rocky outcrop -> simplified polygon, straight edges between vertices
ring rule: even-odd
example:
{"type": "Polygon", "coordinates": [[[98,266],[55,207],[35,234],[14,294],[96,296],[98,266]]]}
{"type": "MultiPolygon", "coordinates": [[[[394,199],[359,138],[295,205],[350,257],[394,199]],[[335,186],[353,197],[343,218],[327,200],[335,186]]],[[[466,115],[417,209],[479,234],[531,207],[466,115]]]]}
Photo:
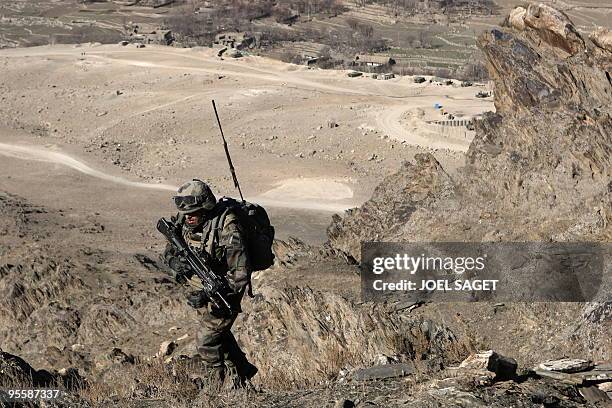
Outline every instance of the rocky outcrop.
{"type": "MultiPolygon", "coordinates": [[[[357,241],[418,242],[438,241],[481,242],[545,241],[568,242],[590,241],[608,243],[612,238],[612,54],[605,49],[603,31],[592,42],[579,34],[563,14],[542,5],[516,9],[503,27],[485,32],[478,41],[495,85],[495,113],[489,112],[475,124],[476,135],[468,151],[465,166],[449,178],[442,168],[421,156],[414,164],[407,164],[380,184],[369,201],[360,208],[335,218],[329,229],[329,245],[346,256],[360,260],[360,247],[357,241]]],[[[567,331],[572,350],[590,358],[610,358],[609,323],[612,315],[609,300],[612,276],[607,263],[602,284],[595,300],[602,303],[584,305],[582,314],[565,314],[569,306],[557,303],[546,306],[564,318],[561,324],[567,331]]],[[[525,338],[534,338],[534,332],[551,327],[550,317],[544,316],[537,326],[525,331],[525,338]]],[[[538,344],[522,346],[520,358],[537,353],[538,344]]],[[[501,334],[488,337],[490,347],[503,340],[501,334]]]]}
{"type": "Polygon", "coordinates": [[[536,241],[541,240],[564,241],[587,240],[609,242],[612,235],[611,175],[612,145],[612,55],[599,48],[605,43],[605,34],[598,34],[599,47],[583,38],[564,14],[546,5],[531,6],[514,10],[504,27],[486,32],[478,40],[495,86],[495,113],[489,113],[476,123],[476,136],[468,150],[466,164],[452,180],[441,167],[420,156],[415,164],[407,164],[380,184],[369,201],[360,208],[335,218],[329,229],[329,242],[332,247],[358,260],[359,244],[352,241],[536,241]]]}
{"type": "Polygon", "coordinates": [[[330,243],[333,248],[343,253],[348,254],[350,258],[359,261],[360,257],[361,242],[382,240],[402,229],[405,223],[420,209],[434,207],[438,199],[451,197],[453,190],[453,183],[450,177],[442,168],[439,162],[430,154],[416,154],[416,164],[405,162],[397,173],[389,176],[375,189],[371,199],[359,208],[349,210],[344,217],[334,216],[333,221],[327,231],[330,243]]]}
{"type": "Polygon", "coordinates": [[[442,324],[401,313],[394,313],[383,305],[360,306],[338,295],[328,292],[320,292],[305,288],[290,288],[282,291],[271,288],[263,288],[255,300],[245,309],[236,322],[236,332],[249,358],[260,370],[260,382],[271,384],[281,381],[286,384],[301,385],[311,385],[337,378],[359,368],[380,364],[415,362],[425,369],[435,371],[469,354],[469,346],[458,339],[455,334],[442,324]]]}
{"type": "Polygon", "coordinates": [[[609,29],[601,27],[594,31],[589,37],[594,44],[598,47],[608,52],[612,53],[612,33],[609,29]]]}
{"type": "Polygon", "coordinates": [[[564,50],[573,55],[584,49],[584,42],[567,15],[560,11],[550,6],[543,4],[530,4],[524,16],[524,22],[526,26],[532,28],[537,32],[539,37],[550,45],[564,50]]]}

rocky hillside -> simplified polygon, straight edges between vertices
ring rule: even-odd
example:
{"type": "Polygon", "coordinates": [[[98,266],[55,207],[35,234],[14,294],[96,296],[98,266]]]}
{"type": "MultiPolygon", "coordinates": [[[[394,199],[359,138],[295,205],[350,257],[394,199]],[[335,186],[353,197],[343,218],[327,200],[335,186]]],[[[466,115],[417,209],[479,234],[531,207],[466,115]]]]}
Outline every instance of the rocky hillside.
{"type": "MultiPolygon", "coordinates": [[[[566,15],[545,5],[531,5],[527,9],[519,7],[507,18],[502,28],[488,31],[478,40],[495,83],[496,113],[489,113],[476,125],[477,133],[458,176],[450,177],[432,155],[416,155],[416,163],[405,163],[401,169],[380,184],[369,201],[341,217],[336,217],[328,230],[330,246],[345,257],[360,261],[360,242],[369,240],[392,241],[467,241],[471,242],[530,241],[582,241],[609,242],[612,235],[611,167],[612,135],[612,52],[610,31],[599,29],[586,38],[578,33],[566,15]]],[[[569,333],[572,353],[581,350],[609,360],[612,347],[610,340],[611,310],[609,300],[612,274],[607,260],[604,282],[597,297],[602,303],[583,305],[582,312],[567,313],[575,304],[550,304],[545,307],[569,333]]],[[[532,306],[532,318],[538,320],[538,330],[530,329],[532,338],[551,323],[551,319],[532,306]]],[[[538,353],[532,347],[520,347],[521,359],[538,353]]],[[[490,344],[500,344],[507,337],[504,332],[489,338],[490,344]]],[[[515,307],[510,322],[525,313],[515,307]]],[[[563,339],[559,338],[551,343],[562,348],[563,339]]]]}
{"type": "Polygon", "coordinates": [[[360,303],[355,268],[329,256],[338,253],[348,260],[359,261],[361,240],[434,241],[590,240],[609,243],[611,210],[610,153],[612,146],[612,43],[610,33],[600,30],[587,39],[579,35],[565,15],[544,5],[516,9],[502,28],[489,31],[479,41],[496,84],[497,113],[489,113],[477,126],[477,134],[460,175],[451,177],[431,155],[423,154],[383,181],[366,204],[333,221],[327,248],[312,248],[295,241],[277,243],[278,266],[257,276],[254,299],[246,299],[235,333],[251,361],[259,367],[254,391],[223,392],[211,397],[198,391],[188,377],[198,316],[184,304],[184,294],[164,273],[164,267],[143,249],[99,250],[103,242],[121,234],[102,225],[96,215],[70,210],[45,208],[8,193],[0,193],[0,386],[20,385],[61,386],[71,394],[62,406],[221,407],[225,406],[316,407],[407,407],[555,407],[606,406],[612,373],[610,361],[610,304],[384,304],[360,303]],[[502,353],[475,352],[494,348],[502,353]]]}
{"type": "Polygon", "coordinates": [[[612,235],[611,179],[612,143],[612,59],[611,34],[605,30],[594,32],[590,40],[581,36],[563,13],[544,5],[515,9],[502,28],[489,31],[480,38],[479,44],[486,57],[489,71],[494,80],[496,113],[488,113],[477,125],[477,135],[470,147],[465,164],[459,176],[451,178],[430,154],[416,156],[416,163],[406,163],[400,170],[383,181],[366,204],[335,220],[328,230],[331,247],[359,260],[360,242],[367,240],[428,241],[586,241],[609,242],[612,235]]]}

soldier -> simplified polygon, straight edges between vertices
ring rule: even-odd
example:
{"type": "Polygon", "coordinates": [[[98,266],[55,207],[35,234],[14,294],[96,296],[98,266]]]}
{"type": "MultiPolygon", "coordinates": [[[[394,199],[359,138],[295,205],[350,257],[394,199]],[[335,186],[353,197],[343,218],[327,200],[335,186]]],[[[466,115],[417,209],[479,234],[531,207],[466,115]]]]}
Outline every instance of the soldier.
{"type": "MultiPolygon", "coordinates": [[[[231,291],[225,295],[233,311],[220,310],[207,300],[202,291],[192,292],[186,303],[196,309],[202,323],[202,328],[196,335],[197,347],[200,363],[196,369],[195,377],[210,384],[222,384],[227,377],[231,380],[227,383],[233,386],[244,386],[257,373],[257,368],[249,363],[230,330],[240,311],[240,304],[246,288],[250,283],[250,268],[243,229],[237,217],[230,211],[224,218],[220,226],[220,216],[224,209],[217,201],[209,186],[201,180],[193,179],[180,187],[174,201],[179,212],[177,222],[183,225],[183,236],[185,240],[214,273],[226,277],[231,291]]],[[[172,269],[176,282],[181,283],[191,282],[196,287],[199,283],[190,267],[176,252],[172,246],[168,245],[164,254],[165,263],[172,269]]]]}

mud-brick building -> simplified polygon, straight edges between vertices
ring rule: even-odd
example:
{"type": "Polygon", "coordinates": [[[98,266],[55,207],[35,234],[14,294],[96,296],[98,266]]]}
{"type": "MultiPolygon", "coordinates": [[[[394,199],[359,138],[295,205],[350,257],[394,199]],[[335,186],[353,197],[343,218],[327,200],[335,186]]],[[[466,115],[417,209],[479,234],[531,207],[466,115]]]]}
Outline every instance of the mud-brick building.
{"type": "Polygon", "coordinates": [[[257,35],[245,32],[224,32],[216,35],[215,37],[214,44],[239,49],[254,48],[258,43],[258,37],[257,35]]]}
{"type": "Polygon", "coordinates": [[[361,54],[357,54],[354,59],[353,64],[358,66],[377,67],[392,66],[397,62],[393,58],[386,56],[367,55],[361,54]]]}
{"type": "Polygon", "coordinates": [[[170,45],[174,40],[171,30],[154,30],[154,31],[145,35],[145,43],[153,44],[170,45]]]}
{"type": "Polygon", "coordinates": [[[140,42],[144,44],[149,44],[170,45],[175,41],[171,30],[164,29],[153,27],[142,26],[133,24],[128,28],[128,40],[134,42],[140,42]]]}

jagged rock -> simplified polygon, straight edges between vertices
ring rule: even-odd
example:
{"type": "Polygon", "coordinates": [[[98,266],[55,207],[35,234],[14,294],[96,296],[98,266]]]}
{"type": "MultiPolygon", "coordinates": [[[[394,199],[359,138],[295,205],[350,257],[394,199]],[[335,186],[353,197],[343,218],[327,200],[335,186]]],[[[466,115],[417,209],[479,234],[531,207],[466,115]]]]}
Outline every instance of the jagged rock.
{"type": "Polygon", "coordinates": [[[579,388],[579,392],[582,397],[588,402],[597,406],[601,403],[608,403],[611,401],[606,392],[601,390],[595,386],[591,386],[589,387],[585,387],[579,388]]]}
{"type": "Polygon", "coordinates": [[[516,375],[516,371],[518,366],[516,361],[514,359],[502,356],[492,350],[488,350],[474,354],[470,356],[460,364],[460,368],[464,368],[480,370],[487,370],[496,374],[496,380],[506,380],[514,378],[516,375]]]}
{"type": "Polygon", "coordinates": [[[612,32],[606,28],[601,27],[591,33],[589,37],[594,44],[600,48],[607,51],[612,53],[612,32]]]}
{"type": "Polygon", "coordinates": [[[399,172],[387,177],[375,190],[371,198],[360,208],[348,210],[343,218],[335,215],[327,231],[329,243],[333,248],[342,252],[359,261],[362,241],[378,241],[384,236],[394,232],[408,219],[418,206],[428,206],[441,197],[449,195],[453,188],[452,180],[442,168],[439,162],[430,154],[415,154],[416,164],[405,162],[399,172]]]}
{"type": "Polygon", "coordinates": [[[310,247],[302,241],[294,237],[290,237],[286,240],[275,239],[273,243],[273,252],[275,256],[275,264],[279,266],[286,266],[296,263],[300,255],[304,255],[310,253],[310,247]]]}
{"type": "Polygon", "coordinates": [[[591,369],[594,365],[590,360],[576,359],[569,359],[565,358],[567,359],[553,360],[544,362],[538,365],[538,368],[542,370],[559,372],[568,373],[572,373],[584,371],[591,369]]]}
{"type": "Polygon", "coordinates": [[[284,381],[297,384],[309,384],[313,379],[312,373],[334,379],[344,368],[365,367],[373,365],[381,354],[396,357],[401,362],[420,360],[423,365],[429,365],[433,368],[453,363],[456,355],[467,355],[467,347],[446,327],[426,319],[391,313],[382,305],[368,305],[360,306],[336,294],[316,291],[308,288],[287,288],[282,291],[266,286],[258,288],[258,296],[251,302],[243,306],[244,312],[236,320],[236,335],[250,359],[260,370],[262,378],[267,375],[281,376],[284,381]]]}
{"type": "Polygon", "coordinates": [[[552,46],[561,48],[573,55],[585,49],[584,41],[573,25],[568,16],[564,13],[550,6],[543,4],[530,4],[527,9],[524,19],[524,24],[536,30],[541,38],[552,46]]]}
{"type": "Polygon", "coordinates": [[[55,379],[51,373],[45,370],[37,370],[32,367],[23,359],[15,355],[1,351],[0,352],[0,381],[3,386],[27,384],[31,384],[33,386],[45,386],[51,384],[55,379]]]}
{"type": "Polygon", "coordinates": [[[398,377],[402,377],[414,373],[414,368],[413,364],[402,363],[398,364],[389,364],[379,365],[363,369],[356,370],[352,375],[353,379],[358,381],[382,379],[398,377]]]}
{"type": "Polygon", "coordinates": [[[524,19],[527,12],[526,8],[521,7],[517,7],[511,11],[508,20],[510,25],[517,30],[522,31],[525,29],[525,23],[524,19]]]}

